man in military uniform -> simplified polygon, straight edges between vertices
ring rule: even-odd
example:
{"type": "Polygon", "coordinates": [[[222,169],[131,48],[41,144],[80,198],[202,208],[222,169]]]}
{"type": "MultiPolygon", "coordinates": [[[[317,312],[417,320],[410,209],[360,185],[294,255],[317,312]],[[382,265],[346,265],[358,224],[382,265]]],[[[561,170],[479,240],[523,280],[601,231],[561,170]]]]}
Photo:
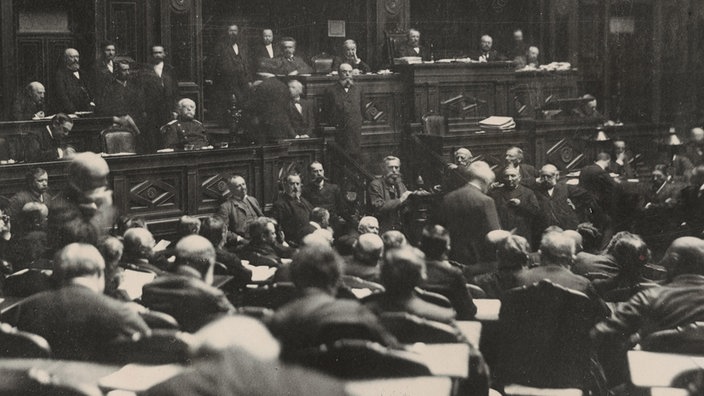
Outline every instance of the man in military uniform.
{"type": "Polygon", "coordinates": [[[161,133],[164,144],[164,148],[183,149],[199,149],[209,145],[203,124],[194,118],[196,109],[196,105],[194,101],[185,97],[179,101],[177,106],[178,118],[161,127],[161,133]]]}

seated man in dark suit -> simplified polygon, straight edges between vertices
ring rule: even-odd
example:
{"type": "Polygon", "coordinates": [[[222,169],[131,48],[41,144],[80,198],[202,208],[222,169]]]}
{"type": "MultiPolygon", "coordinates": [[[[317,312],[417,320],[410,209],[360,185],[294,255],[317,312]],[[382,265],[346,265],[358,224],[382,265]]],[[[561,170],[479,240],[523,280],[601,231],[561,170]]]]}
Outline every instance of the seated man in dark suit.
{"type": "Polygon", "coordinates": [[[349,63],[353,68],[353,74],[365,74],[371,72],[371,68],[357,56],[357,46],[355,40],[348,39],[343,43],[342,50],[342,56],[335,58],[332,66],[332,70],[338,70],[340,65],[343,63],[349,63]]]}
{"type": "Polygon", "coordinates": [[[392,156],[388,156],[384,158],[384,177],[372,180],[368,188],[369,199],[379,221],[380,229],[382,233],[388,230],[398,230],[403,228],[403,223],[404,217],[408,209],[408,199],[416,191],[409,191],[404,183],[400,172],[401,166],[401,162],[399,158],[392,156]]]}
{"type": "Polygon", "coordinates": [[[480,62],[490,62],[501,61],[506,60],[504,56],[496,51],[498,50],[493,49],[493,38],[488,35],[482,35],[480,42],[480,46],[479,50],[473,51],[467,56],[473,60],[477,60],[480,62]]]}
{"type": "Polygon", "coordinates": [[[277,220],[285,236],[286,241],[298,245],[302,237],[303,228],[308,225],[313,207],[306,199],[301,196],[302,188],[300,175],[296,174],[290,174],[285,177],[283,184],[284,191],[280,198],[273,203],[272,213],[272,217],[277,220]]]}
{"type": "Polygon", "coordinates": [[[34,81],[25,86],[18,94],[12,105],[12,120],[18,121],[23,120],[27,120],[41,118],[45,117],[45,88],[41,83],[34,81]]]}
{"type": "Polygon", "coordinates": [[[154,310],[166,313],[174,317],[185,331],[193,332],[214,319],[225,314],[234,312],[234,308],[222,291],[212,286],[214,266],[216,255],[215,249],[207,239],[197,235],[191,235],[181,239],[176,245],[175,250],[176,256],[174,274],[161,277],[143,287],[142,301],[144,305],[154,310]]]}
{"type": "Polygon", "coordinates": [[[388,312],[406,312],[430,320],[446,323],[453,323],[456,316],[455,309],[439,306],[421,299],[416,293],[415,288],[420,286],[425,280],[427,275],[426,270],[425,256],[420,250],[409,246],[392,250],[384,254],[384,262],[381,268],[381,282],[387,291],[383,293],[374,295],[366,300],[365,305],[377,314],[388,312]]]}
{"type": "Polygon", "coordinates": [[[280,267],[282,264],[281,258],[290,258],[295,250],[281,244],[279,233],[277,231],[277,225],[276,220],[266,217],[259,217],[249,225],[248,230],[250,241],[240,252],[240,256],[244,259],[249,261],[251,265],[258,266],[280,267]]]}
{"type": "Polygon", "coordinates": [[[325,176],[325,171],[322,164],[318,161],[314,161],[309,166],[310,182],[303,186],[302,196],[315,207],[320,207],[328,210],[330,214],[330,225],[337,230],[341,222],[343,222],[346,216],[345,204],[340,187],[330,182],[325,176]]]}
{"type": "Polygon", "coordinates": [[[528,263],[528,256],[531,250],[528,242],[525,238],[516,235],[508,234],[506,237],[497,242],[496,256],[497,255],[498,268],[496,272],[478,275],[472,279],[471,283],[480,287],[486,294],[487,298],[494,299],[501,299],[507,291],[518,286],[517,278],[526,270],[528,263]]]}
{"type": "Polygon", "coordinates": [[[63,359],[89,360],[98,358],[106,343],[120,337],[136,340],[150,333],[150,329],[134,310],[127,305],[102,294],[105,286],[104,270],[106,265],[98,250],[91,245],[75,243],[66,246],[56,255],[53,276],[59,285],[59,289],[39,293],[24,301],[17,309],[15,318],[6,318],[21,330],[37,334],[48,340],[54,357],[63,359]]]}
{"type": "Polygon", "coordinates": [[[252,275],[251,271],[243,266],[240,259],[235,253],[225,250],[226,236],[228,231],[226,225],[220,217],[208,217],[203,220],[199,231],[200,235],[204,237],[210,241],[214,247],[216,252],[216,262],[225,266],[227,270],[227,274],[233,276],[232,283],[238,286],[244,286],[250,281],[252,275]]]}
{"type": "Polygon", "coordinates": [[[247,195],[247,187],[245,179],[241,175],[232,174],[227,181],[230,196],[227,201],[223,202],[218,209],[217,216],[223,220],[227,226],[228,232],[227,241],[237,244],[244,244],[249,240],[248,228],[250,224],[263,215],[261,208],[256,198],[251,196],[247,195]]]}
{"type": "Polygon", "coordinates": [[[25,204],[32,202],[42,203],[48,206],[51,196],[48,192],[48,173],[43,169],[38,167],[29,170],[25,176],[25,187],[10,198],[9,206],[6,210],[7,214],[12,218],[18,216],[25,204]]]}
{"type": "Polygon", "coordinates": [[[704,284],[704,240],[692,237],[684,237],[674,240],[660,263],[668,270],[668,281],[661,287],[655,287],[639,292],[626,303],[618,307],[612,317],[596,325],[593,333],[600,342],[613,338],[625,343],[631,335],[638,333],[642,339],[657,331],[676,328],[676,327],[704,320],[704,295],[701,291],[704,284]]]}
{"type": "Polygon", "coordinates": [[[295,55],[296,51],[296,40],[291,37],[285,37],[280,40],[281,52],[281,56],[276,58],[277,74],[288,75],[310,74],[314,70],[300,57],[295,55]]]}
{"type": "Polygon", "coordinates": [[[41,130],[38,135],[32,137],[25,148],[29,162],[38,162],[51,161],[59,159],[70,159],[76,152],[74,148],[66,144],[65,139],[71,131],[74,124],[72,119],[63,113],[58,113],[52,119],[50,123],[46,128],[41,130]]]}
{"type": "Polygon", "coordinates": [[[574,274],[571,270],[575,258],[576,250],[575,240],[569,236],[565,236],[562,232],[547,232],[542,238],[540,248],[540,265],[522,273],[517,276],[518,286],[525,286],[534,284],[542,280],[548,280],[557,285],[583,293],[597,301],[603,306],[604,312],[608,312],[608,310],[597,294],[590,281],[582,276],[574,274]]]}
{"type": "Polygon", "coordinates": [[[303,85],[297,80],[292,80],[288,82],[288,86],[291,97],[288,108],[288,113],[291,124],[295,132],[295,138],[308,138],[312,136],[316,126],[316,117],[317,109],[313,100],[305,99],[301,97],[303,93],[303,85]]]}
{"type": "Polygon", "coordinates": [[[447,230],[439,225],[425,227],[422,232],[421,243],[421,248],[426,257],[427,277],[420,284],[421,288],[444,295],[449,299],[457,313],[457,318],[461,320],[468,320],[473,319],[477,309],[466,286],[467,282],[463,273],[463,266],[448,259],[450,248],[450,236],[447,230]]]}
{"type": "Polygon", "coordinates": [[[300,291],[301,297],[281,307],[269,321],[269,328],[274,336],[280,340],[282,348],[281,357],[285,360],[302,349],[319,346],[321,338],[326,336],[326,327],[332,325],[356,325],[364,329],[369,340],[388,345],[395,345],[395,340],[380,324],[374,314],[353,299],[335,299],[340,277],[342,259],[332,248],[319,244],[304,247],[295,255],[291,264],[291,278],[296,287],[300,291]]]}
{"type": "Polygon", "coordinates": [[[152,262],[154,255],[153,249],[155,245],[155,240],[150,231],[145,228],[135,227],[127,230],[124,234],[123,238],[124,248],[122,260],[120,264],[123,268],[145,272],[151,272],[158,276],[166,274],[165,269],[160,268],[152,262]]]}
{"type": "Polygon", "coordinates": [[[421,35],[419,31],[415,29],[410,29],[407,34],[407,39],[405,43],[398,44],[395,50],[394,58],[411,57],[420,57],[424,61],[429,61],[431,57],[430,52],[426,50],[426,48],[420,45],[420,39],[421,35]]]}
{"type": "Polygon", "coordinates": [[[514,146],[506,150],[505,157],[505,162],[503,166],[500,166],[495,169],[496,180],[502,180],[504,176],[503,174],[506,167],[513,167],[518,170],[521,180],[522,185],[528,188],[534,189],[536,186],[538,173],[532,165],[524,163],[524,153],[521,148],[514,146]]]}
{"type": "Polygon", "coordinates": [[[194,119],[196,109],[196,105],[194,101],[185,97],[178,102],[177,106],[178,118],[161,127],[162,140],[164,143],[164,148],[183,149],[200,149],[210,144],[203,124],[199,121],[194,119]]]}
{"type": "Polygon", "coordinates": [[[352,256],[346,258],[343,268],[343,274],[358,277],[364,280],[380,283],[380,261],[383,250],[383,242],[381,238],[375,234],[368,233],[360,235],[354,244],[352,256]]]}

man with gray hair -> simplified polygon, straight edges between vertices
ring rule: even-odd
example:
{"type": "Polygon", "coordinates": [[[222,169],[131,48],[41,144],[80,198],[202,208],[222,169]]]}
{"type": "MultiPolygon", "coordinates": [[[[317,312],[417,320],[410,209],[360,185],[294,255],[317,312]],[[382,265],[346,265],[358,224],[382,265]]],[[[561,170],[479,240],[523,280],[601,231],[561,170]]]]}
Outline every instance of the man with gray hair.
{"type": "Polygon", "coordinates": [[[394,58],[413,57],[421,57],[423,61],[430,61],[430,53],[426,49],[426,48],[420,45],[420,41],[421,33],[416,29],[409,29],[406,38],[406,42],[398,45],[395,50],[394,58]]]}
{"type": "Polygon", "coordinates": [[[371,68],[357,56],[357,45],[355,41],[350,39],[344,41],[342,48],[342,55],[335,58],[332,68],[332,70],[337,70],[342,63],[349,63],[353,68],[353,74],[357,75],[360,74],[365,74],[371,72],[371,68]]]}
{"type": "Polygon", "coordinates": [[[354,83],[353,74],[353,67],[348,63],[341,63],[338,68],[338,81],[332,84],[325,89],[323,97],[323,104],[324,113],[327,117],[327,122],[336,128],[335,142],[354,160],[361,161],[361,130],[363,122],[364,104],[364,94],[359,86],[354,83]]]}
{"type": "Polygon", "coordinates": [[[312,136],[316,126],[316,117],[317,109],[313,100],[303,98],[303,85],[297,80],[292,80],[288,82],[288,87],[290,95],[290,99],[288,109],[288,114],[291,125],[296,136],[279,136],[283,139],[290,138],[308,138],[312,136]]]}
{"type": "Polygon", "coordinates": [[[503,175],[505,167],[513,167],[517,169],[519,173],[522,185],[529,188],[534,189],[536,186],[536,178],[538,177],[538,173],[532,165],[524,163],[524,153],[522,149],[515,146],[513,146],[506,150],[504,161],[504,165],[495,169],[495,174],[497,179],[503,179],[503,175]]]}
{"type": "Polygon", "coordinates": [[[230,194],[229,198],[220,205],[216,215],[220,218],[227,224],[228,232],[227,238],[229,242],[240,243],[247,242],[249,237],[247,229],[250,224],[263,215],[260,205],[256,198],[248,195],[247,185],[245,179],[239,175],[233,174],[227,179],[227,183],[230,194]]]}
{"type": "Polygon", "coordinates": [[[386,156],[383,161],[383,165],[384,177],[375,179],[369,183],[369,197],[371,204],[375,211],[375,215],[379,220],[381,233],[391,229],[399,230],[403,228],[403,218],[407,210],[408,199],[414,192],[408,190],[402,179],[401,170],[401,162],[399,158],[394,156],[386,156]]]}
{"type": "Polygon", "coordinates": [[[136,340],[150,333],[150,329],[134,310],[127,305],[102,294],[105,287],[105,263],[100,253],[93,245],[74,243],[68,245],[59,251],[55,258],[53,276],[60,288],[34,295],[19,305],[14,318],[2,318],[21,329],[42,336],[49,342],[54,358],[77,360],[91,360],[99,357],[107,343],[119,337],[126,337],[136,340]]]}
{"type": "Polygon", "coordinates": [[[12,119],[17,121],[43,118],[45,115],[45,87],[40,82],[34,81],[31,82],[20,91],[12,105],[12,119]]]}
{"type": "Polygon", "coordinates": [[[188,98],[184,98],[179,101],[177,105],[177,119],[173,120],[161,127],[161,134],[164,148],[170,148],[182,150],[187,150],[200,149],[209,145],[204,126],[200,121],[194,119],[196,110],[196,105],[194,101],[188,98]]]}
{"type": "Polygon", "coordinates": [[[499,221],[494,201],[487,194],[489,187],[494,181],[494,173],[486,162],[477,161],[464,168],[460,168],[460,175],[468,181],[466,185],[446,195],[442,201],[441,222],[449,231],[453,242],[453,247],[450,258],[468,266],[469,275],[484,272],[475,264],[491,261],[493,254],[485,239],[488,232],[500,229],[499,221]]]}
{"type": "Polygon", "coordinates": [[[368,281],[380,283],[380,261],[383,250],[383,241],[378,235],[369,233],[360,235],[353,247],[353,255],[345,260],[342,272],[346,275],[355,276],[368,281]]]}

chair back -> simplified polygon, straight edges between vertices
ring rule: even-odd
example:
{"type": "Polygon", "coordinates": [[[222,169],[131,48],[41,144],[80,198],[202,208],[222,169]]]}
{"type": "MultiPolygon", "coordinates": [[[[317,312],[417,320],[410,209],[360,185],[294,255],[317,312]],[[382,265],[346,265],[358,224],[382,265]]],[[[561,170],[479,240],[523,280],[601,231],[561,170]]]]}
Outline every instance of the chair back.
{"type": "Polygon", "coordinates": [[[543,280],[537,283],[508,291],[504,297],[499,315],[498,329],[500,342],[496,370],[499,381],[503,384],[515,383],[534,387],[579,388],[593,384],[594,374],[591,366],[593,354],[589,334],[590,329],[601,318],[599,305],[582,293],[559,286],[547,280],[543,280]]]}
{"type": "Polygon", "coordinates": [[[108,128],[100,133],[102,147],[102,151],[108,154],[123,153],[136,153],[136,140],[134,134],[130,131],[119,129],[108,128]]]}
{"type": "Polygon", "coordinates": [[[47,340],[40,336],[32,333],[21,331],[6,323],[0,323],[0,357],[5,358],[51,358],[51,349],[47,340]]]}
{"type": "Polygon", "coordinates": [[[415,290],[417,296],[426,302],[434,304],[442,307],[449,308],[454,308],[449,298],[444,295],[433,290],[429,290],[426,286],[423,289],[416,287],[415,290]]]}
{"type": "Polygon", "coordinates": [[[151,335],[137,340],[122,338],[110,342],[104,349],[104,355],[100,357],[101,361],[119,364],[133,363],[154,364],[181,363],[188,363],[189,359],[189,352],[193,349],[192,335],[177,330],[167,329],[154,329],[151,335]]]}
{"type": "Polygon", "coordinates": [[[395,336],[400,343],[409,344],[420,342],[427,343],[455,343],[460,342],[460,337],[457,331],[451,326],[446,324],[425,319],[408,313],[400,312],[388,312],[381,314],[379,318],[382,324],[389,332],[395,336]]]}
{"type": "Polygon", "coordinates": [[[487,297],[487,293],[479,286],[472,284],[467,283],[469,284],[466,284],[467,289],[470,293],[473,299],[486,299],[487,297]]]}
{"type": "Polygon", "coordinates": [[[315,369],[340,378],[351,379],[363,379],[426,376],[431,375],[427,366],[405,354],[387,348],[373,342],[358,340],[339,340],[333,344],[307,349],[300,352],[295,358],[296,363],[311,368],[315,369]]]}
{"type": "Polygon", "coordinates": [[[695,322],[690,324],[671,329],[655,332],[643,338],[640,343],[642,349],[647,351],[697,355],[704,354],[704,322],[695,322]]]}
{"type": "Polygon", "coordinates": [[[311,62],[313,66],[314,73],[319,74],[327,74],[331,72],[333,63],[333,57],[328,54],[324,52],[311,58],[311,62]]]}
{"type": "Polygon", "coordinates": [[[356,289],[369,289],[373,293],[380,293],[385,291],[385,288],[381,284],[374,282],[365,280],[361,278],[355,276],[349,275],[341,275],[341,283],[349,288],[356,289]]]}
{"type": "Polygon", "coordinates": [[[259,287],[255,289],[244,289],[242,296],[242,306],[251,306],[262,307],[272,309],[276,309],[293,300],[300,294],[292,282],[280,282],[272,284],[259,287]]]}
{"type": "Polygon", "coordinates": [[[169,329],[176,330],[180,329],[180,325],[174,317],[168,314],[158,311],[150,310],[148,311],[140,312],[140,316],[151,329],[169,329]]]}

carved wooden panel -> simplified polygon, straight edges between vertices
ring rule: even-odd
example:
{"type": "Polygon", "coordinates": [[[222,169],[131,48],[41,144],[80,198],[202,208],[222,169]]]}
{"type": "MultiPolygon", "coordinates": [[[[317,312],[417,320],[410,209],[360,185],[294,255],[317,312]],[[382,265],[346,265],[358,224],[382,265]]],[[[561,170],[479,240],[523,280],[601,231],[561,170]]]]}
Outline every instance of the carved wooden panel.
{"type": "Polygon", "coordinates": [[[185,192],[185,186],[183,186],[183,179],[180,172],[164,172],[157,175],[147,174],[137,174],[129,177],[127,181],[129,186],[128,199],[128,207],[131,212],[136,214],[168,210],[185,210],[183,196],[185,192]]]}
{"type": "Polygon", "coordinates": [[[136,59],[140,59],[142,55],[146,53],[145,45],[149,45],[144,41],[145,33],[145,26],[147,25],[146,16],[146,1],[142,0],[123,1],[106,1],[105,25],[105,38],[115,42],[119,53],[127,55],[136,59]]]}
{"type": "Polygon", "coordinates": [[[253,169],[250,165],[239,163],[241,164],[222,165],[198,169],[198,182],[199,192],[198,213],[211,213],[215,211],[220,203],[228,197],[229,193],[227,182],[231,175],[236,174],[242,176],[247,183],[248,188],[251,194],[255,191],[256,183],[253,169]]]}
{"type": "Polygon", "coordinates": [[[493,99],[495,97],[494,93],[496,89],[493,83],[477,83],[475,84],[451,85],[441,85],[439,89],[439,100],[438,107],[443,114],[451,118],[484,118],[490,115],[496,114],[496,105],[493,99]]]}
{"type": "Polygon", "coordinates": [[[563,138],[555,144],[546,152],[545,161],[547,163],[551,163],[561,170],[572,170],[581,166],[584,165],[585,157],[581,145],[571,139],[563,138]]]}

